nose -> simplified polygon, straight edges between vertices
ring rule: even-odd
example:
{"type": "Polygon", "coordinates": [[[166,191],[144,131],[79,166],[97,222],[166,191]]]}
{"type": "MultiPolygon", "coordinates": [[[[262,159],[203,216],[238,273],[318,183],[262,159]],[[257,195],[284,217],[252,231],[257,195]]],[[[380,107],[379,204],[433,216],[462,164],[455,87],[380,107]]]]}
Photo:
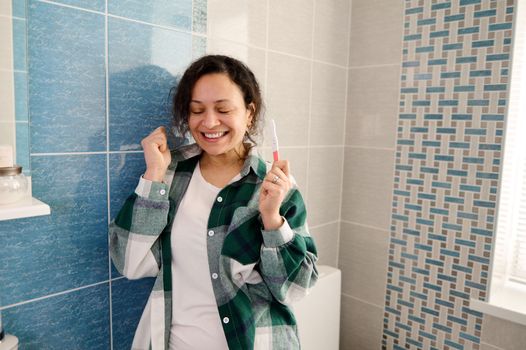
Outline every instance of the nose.
{"type": "Polygon", "coordinates": [[[220,125],[220,121],[218,117],[214,111],[207,111],[204,116],[204,120],[202,122],[203,126],[204,126],[208,129],[212,129],[217,126],[220,125]]]}

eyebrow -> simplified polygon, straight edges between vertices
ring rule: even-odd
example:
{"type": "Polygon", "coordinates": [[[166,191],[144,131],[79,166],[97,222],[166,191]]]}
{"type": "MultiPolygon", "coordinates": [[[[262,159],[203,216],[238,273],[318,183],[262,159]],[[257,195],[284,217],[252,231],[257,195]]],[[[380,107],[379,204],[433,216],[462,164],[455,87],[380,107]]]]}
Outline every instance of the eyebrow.
{"type": "MultiPolygon", "coordinates": [[[[222,99],[214,101],[214,103],[231,102],[229,99],[222,99]]],[[[198,103],[202,104],[204,102],[197,100],[191,100],[190,103],[198,103]]]]}

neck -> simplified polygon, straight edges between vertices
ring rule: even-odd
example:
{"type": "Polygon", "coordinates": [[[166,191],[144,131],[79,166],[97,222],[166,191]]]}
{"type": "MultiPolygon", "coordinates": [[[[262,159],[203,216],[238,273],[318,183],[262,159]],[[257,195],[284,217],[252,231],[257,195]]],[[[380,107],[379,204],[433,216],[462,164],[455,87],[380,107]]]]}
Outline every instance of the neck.
{"type": "Polygon", "coordinates": [[[243,158],[245,151],[243,147],[241,147],[236,151],[232,150],[226,154],[216,155],[211,155],[203,151],[200,161],[203,167],[217,168],[221,168],[240,167],[245,163],[243,158]]]}

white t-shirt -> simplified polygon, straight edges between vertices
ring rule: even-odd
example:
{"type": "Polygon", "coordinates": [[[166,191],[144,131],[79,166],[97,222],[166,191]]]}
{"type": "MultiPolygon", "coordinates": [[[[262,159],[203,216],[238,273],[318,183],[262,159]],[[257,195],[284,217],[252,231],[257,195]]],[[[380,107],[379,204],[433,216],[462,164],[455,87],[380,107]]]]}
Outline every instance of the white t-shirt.
{"type": "MultiPolygon", "coordinates": [[[[207,253],[207,223],[214,202],[221,189],[205,181],[197,164],[186,192],[179,206],[173,222],[171,238],[172,262],[172,320],[169,346],[169,350],[229,350],[223,330],[212,285],[207,253]]],[[[237,181],[240,177],[239,173],[231,182],[237,181]]]]}

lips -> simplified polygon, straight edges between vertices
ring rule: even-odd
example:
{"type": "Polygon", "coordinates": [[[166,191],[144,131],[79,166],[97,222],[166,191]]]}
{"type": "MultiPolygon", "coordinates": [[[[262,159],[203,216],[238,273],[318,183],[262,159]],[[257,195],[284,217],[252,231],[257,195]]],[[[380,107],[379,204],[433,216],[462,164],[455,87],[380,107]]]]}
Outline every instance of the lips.
{"type": "Polygon", "coordinates": [[[228,134],[228,131],[221,131],[217,132],[201,132],[201,134],[204,140],[208,142],[216,142],[218,141],[227,134],[228,134]]]}
{"type": "Polygon", "coordinates": [[[226,132],[216,132],[214,133],[202,133],[206,138],[215,139],[219,138],[226,134],[226,132]]]}

